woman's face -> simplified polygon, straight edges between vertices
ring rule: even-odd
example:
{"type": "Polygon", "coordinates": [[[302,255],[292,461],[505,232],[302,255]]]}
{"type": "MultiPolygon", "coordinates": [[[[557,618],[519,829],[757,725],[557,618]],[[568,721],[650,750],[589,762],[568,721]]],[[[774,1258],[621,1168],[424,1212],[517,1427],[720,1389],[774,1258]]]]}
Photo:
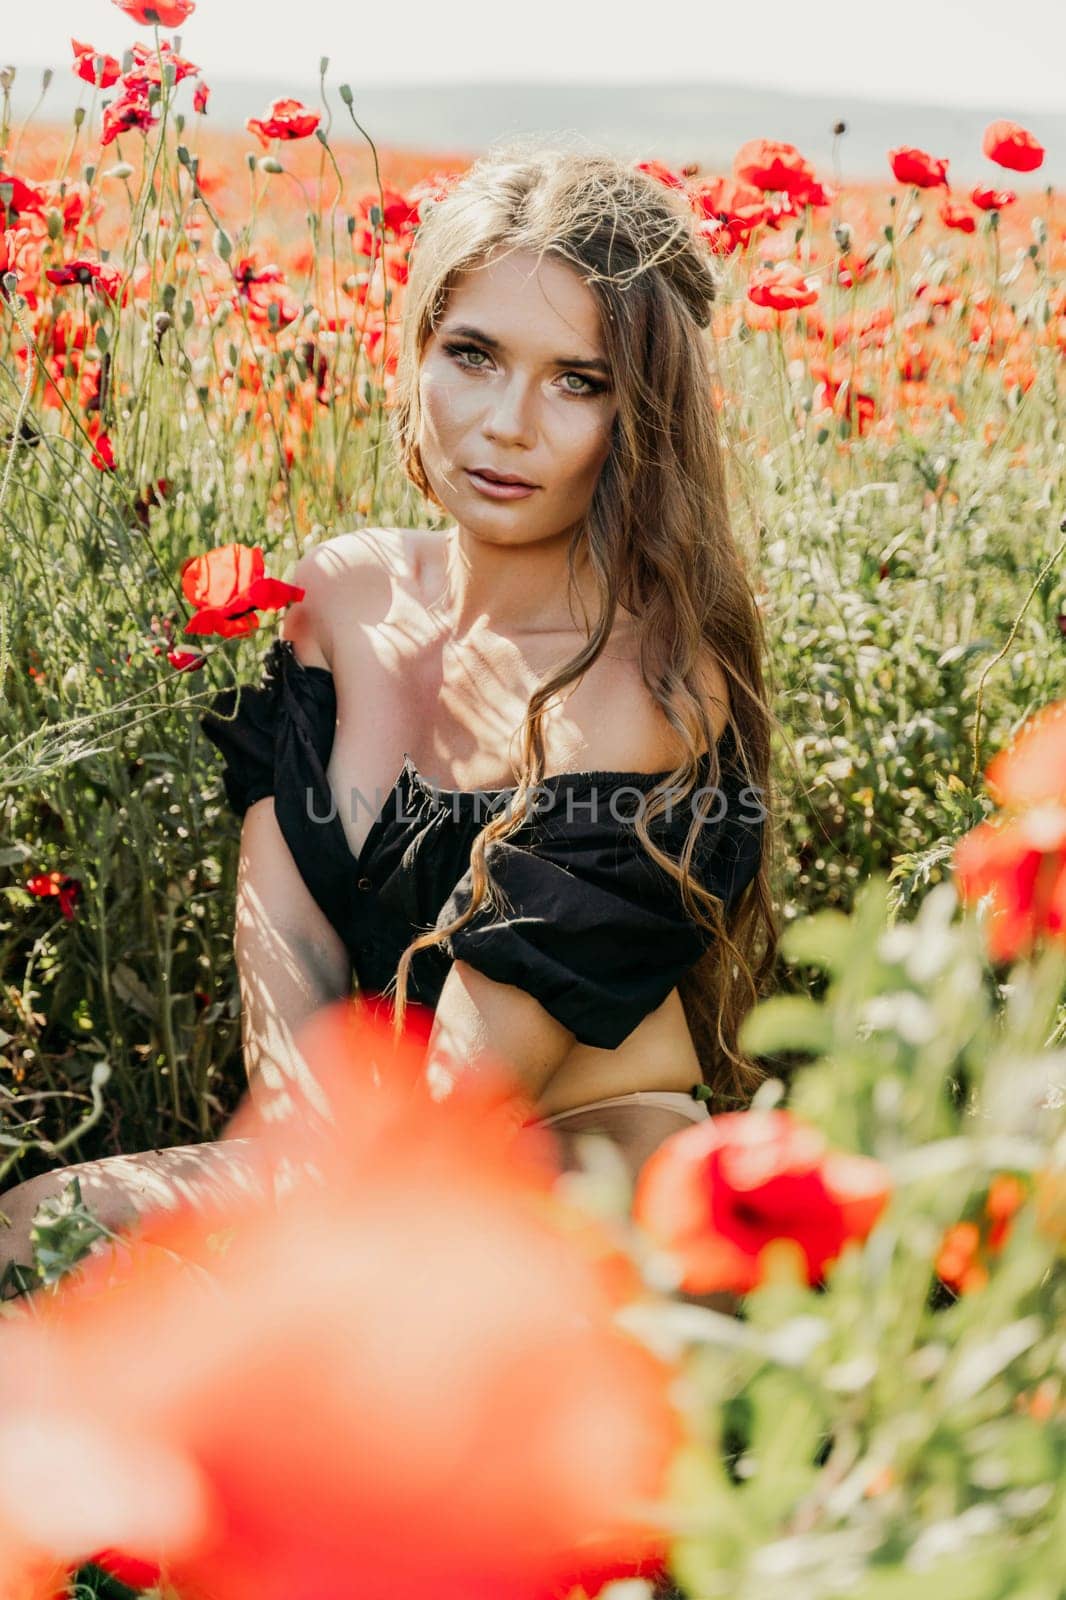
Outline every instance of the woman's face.
{"type": "Polygon", "coordinates": [[[524,251],[507,255],[464,274],[453,288],[444,318],[425,346],[419,376],[422,422],[419,445],[427,480],[438,500],[465,532],[497,543],[530,543],[563,534],[586,512],[609,449],[617,405],[600,336],[598,306],[591,292],[566,262],[524,251]],[[519,477],[536,486],[522,498],[491,498],[471,474],[476,468],[519,477]]]}

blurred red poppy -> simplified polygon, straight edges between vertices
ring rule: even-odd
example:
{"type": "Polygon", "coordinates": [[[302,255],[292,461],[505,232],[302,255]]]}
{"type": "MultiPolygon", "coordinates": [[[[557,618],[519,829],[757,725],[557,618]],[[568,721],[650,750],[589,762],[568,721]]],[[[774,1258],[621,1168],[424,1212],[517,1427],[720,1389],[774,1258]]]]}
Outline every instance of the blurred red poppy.
{"type": "MultiPolygon", "coordinates": [[[[11,226],[20,215],[27,212],[42,216],[48,203],[47,196],[43,189],[29,184],[15,175],[0,171],[0,185],[11,185],[11,199],[6,202],[6,212],[7,226],[11,226]]],[[[4,218],[3,202],[0,202],[0,221],[4,218]]]]}
{"type": "Polygon", "coordinates": [[[1002,1251],[1010,1236],[1014,1217],[1029,1195],[1025,1183],[1014,1173],[998,1173],[990,1182],[982,1211],[978,1219],[961,1221],[950,1226],[944,1233],[935,1262],[935,1271],[942,1282],[957,1294],[966,1294],[984,1287],[988,1282],[990,1261],[1002,1251]]]}
{"type": "Polygon", "coordinates": [[[992,911],[987,926],[988,951],[995,962],[1009,962],[1029,954],[1040,938],[1066,940],[1066,808],[1060,808],[1061,818],[1042,816],[1039,812],[1027,813],[1012,821],[986,821],[970,832],[956,846],[954,860],[956,878],[962,899],[971,903],[991,894],[992,911]]]}
{"type": "Polygon", "coordinates": [[[53,871],[32,876],[25,884],[26,891],[35,897],[42,898],[53,896],[58,897],[61,913],[67,921],[73,920],[76,906],[82,887],[80,880],[59,871],[53,871]]]}
{"type": "Polygon", "coordinates": [[[849,1242],[865,1240],[883,1210],[890,1194],[889,1171],[871,1158],[830,1150],[821,1132],[781,1109],[723,1113],[668,1138],[650,1157],[637,1177],[633,1217],[680,1264],[683,1291],[700,1294],[724,1291],[746,1294],[762,1281],[765,1249],[778,1240],[793,1240],[803,1258],[808,1282],[815,1283],[849,1242]]]}
{"type": "Polygon", "coordinates": [[[944,200],[939,208],[939,218],[949,228],[971,234],[976,231],[976,219],[973,214],[963,207],[948,200],[944,200]]]}
{"type": "Polygon", "coordinates": [[[60,288],[75,285],[89,287],[100,296],[115,301],[119,296],[122,284],[122,275],[119,269],[109,264],[83,258],[67,263],[60,267],[47,269],[45,274],[49,282],[60,288]]]}
{"type": "Polygon", "coordinates": [[[1023,725],[1010,745],[991,761],[984,776],[991,796],[1004,811],[983,821],[957,842],[952,860],[960,897],[969,904],[990,895],[991,910],[985,929],[991,960],[1006,963],[1028,955],[1040,939],[1066,943],[1066,699],[1051,704],[1023,725]]]}
{"type": "Polygon", "coordinates": [[[687,193],[687,184],[685,178],[663,163],[655,159],[634,162],[635,170],[641,171],[654,178],[665,186],[679,190],[683,193],[687,193]]]}
{"type": "Polygon", "coordinates": [[[90,1562],[111,1576],[138,1590],[158,1584],[161,1574],[158,1564],[123,1555],[120,1551],[108,1550],[97,1551],[89,1558],[90,1562]]]}
{"type": "Polygon", "coordinates": [[[734,157],[734,173],[737,178],[763,191],[782,191],[801,198],[817,183],[814,169],[793,144],[762,138],[757,138],[742,145],[734,157]]]}
{"type": "Polygon", "coordinates": [[[125,79],[126,89],[131,93],[137,91],[146,92],[149,84],[162,85],[164,71],[173,73],[173,83],[180,83],[186,78],[197,74],[201,70],[195,64],[175,52],[169,42],[163,40],[158,51],[153,47],[146,47],[138,41],[133,44],[131,52],[133,64],[125,79]]]}
{"type": "Polygon", "coordinates": [[[124,132],[134,130],[145,132],[158,123],[159,118],[153,110],[146,88],[139,87],[135,80],[132,87],[118,99],[106,106],[103,117],[101,139],[101,146],[108,146],[124,132]]]}
{"type": "Polygon", "coordinates": [[[90,45],[82,43],[72,38],[71,43],[75,58],[73,70],[82,79],[101,88],[111,87],[121,75],[121,65],[117,58],[95,50],[90,45]]]}
{"type": "Polygon", "coordinates": [[[818,299],[818,288],[811,284],[797,265],[785,262],[773,267],[758,270],[752,274],[748,289],[748,297],[754,304],[780,311],[797,310],[812,304],[818,299]]]}
{"type": "Polygon", "coordinates": [[[983,186],[977,185],[971,192],[971,199],[973,204],[982,210],[999,210],[1017,202],[1017,195],[1013,191],[1005,190],[997,190],[989,186],[983,186]]]}
{"type": "Polygon", "coordinates": [[[947,186],[948,158],[936,158],[919,148],[902,146],[889,151],[888,156],[894,175],[899,182],[914,185],[921,188],[947,186]]]}
{"type": "Polygon", "coordinates": [[[190,672],[200,670],[206,663],[206,656],[199,653],[173,649],[166,652],[167,658],[171,666],[178,672],[190,672]]]}
{"type": "Polygon", "coordinates": [[[1042,165],[1046,151],[1032,133],[1017,123],[1006,119],[1000,119],[989,124],[984,133],[982,144],[983,153],[991,160],[1008,169],[1021,172],[1033,171],[1042,165]]]}
{"type": "Polygon", "coordinates": [[[249,118],[245,126],[260,139],[264,146],[268,148],[272,139],[292,140],[307,137],[314,133],[321,119],[321,113],[307,108],[299,100],[291,98],[281,98],[273,101],[268,114],[265,118],[249,118]]]}
{"type": "Polygon", "coordinates": [[[123,1246],[91,1260],[42,1304],[0,1326],[0,1519],[72,1563],[101,1548],[158,1565],[177,1593],[221,1600],[350,1600],[354,1573],[362,1600],[546,1600],[595,1575],[626,1573],[659,1560],[665,1535],[654,1506],[683,1433],[669,1393],[676,1372],[619,1328],[616,1315],[640,1283],[634,1267],[599,1226],[552,1193],[548,1150],[518,1152],[506,1139],[502,1081],[433,1101],[420,1074],[425,1038],[394,1040],[383,1011],[346,1004],[318,1012],[298,1041],[324,1102],[318,1114],[265,1121],[248,1106],[226,1136],[249,1140],[248,1182],[225,1182],[200,1204],[148,1217],[123,1246]],[[27,1462],[12,1453],[33,1432],[45,1442],[27,1462]]]}
{"type": "Polygon", "coordinates": [[[225,637],[244,635],[260,627],[256,611],[280,609],[305,597],[305,589],[266,575],[264,554],[260,546],[249,547],[233,542],[186,560],[181,566],[182,592],[196,610],[183,629],[185,634],[216,634],[225,637]]]}
{"type": "Polygon", "coordinates": [[[980,1229],[973,1220],[954,1224],[945,1231],[935,1259],[935,1271],[939,1279],[956,1294],[967,1294],[984,1287],[988,1280],[988,1267],[979,1259],[980,1241],[980,1229]]]}
{"type": "Polygon", "coordinates": [[[137,24],[147,26],[157,25],[167,28],[179,27],[196,9],[196,0],[113,0],[114,4],[137,24]]]}
{"type": "Polygon", "coordinates": [[[1026,721],[1016,733],[1008,746],[991,759],[984,776],[991,796],[998,806],[1015,808],[1054,803],[1066,804],[1066,699],[1051,703],[1026,721]]]}
{"type": "Polygon", "coordinates": [[[106,472],[115,471],[117,467],[112,440],[106,432],[99,431],[90,434],[93,446],[91,458],[92,464],[97,470],[106,472]]]}

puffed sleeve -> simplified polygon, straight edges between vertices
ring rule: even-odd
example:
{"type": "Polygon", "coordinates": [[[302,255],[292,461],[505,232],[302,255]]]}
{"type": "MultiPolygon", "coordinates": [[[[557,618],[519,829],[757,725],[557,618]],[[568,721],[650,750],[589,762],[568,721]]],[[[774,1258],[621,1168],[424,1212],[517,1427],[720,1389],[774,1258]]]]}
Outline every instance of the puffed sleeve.
{"type": "Polygon", "coordinates": [[[301,664],[294,655],[291,640],[275,639],[263,657],[260,686],[244,685],[234,688],[220,690],[199,720],[204,734],[224,756],[223,781],[228,803],[240,818],[254,802],[277,792],[275,770],[303,775],[327,805],[329,792],[325,777],[336,727],[336,701],[333,677],[327,670],[301,664]]]}
{"type": "Polygon", "coordinates": [[[241,685],[236,716],[237,688],[221,690],[200,720],[203,731],[225,757],[223,780],[228,802],[239,817],[256,801],[273,794],[277,824],[309,892],[347,945],[351,934],[351,858],[327,774],[336,728],[337,703],[333,676],[327,669],[305,664],[296,657],[291,640],[277,638],[264,655],[260,686],[241,685]]]}
{"type": "MultiPolygon", "coordinates": [[[[552,807],[525,821],[510,839],[490,843],[487,853],[488,868],[512,907],[502,918],[483,905],[471,922],[444,942],[448,953],[494,979],[529,992],[584,1045],[615,1049],[667,996],[715,936],[697,925],[684,909],[679,885],[647,855],[631,821],[615,820],[601,785],[594,817],[587,784],[565,783],[555,790],[548,779],[552,807]],[[565,814],[570,794],[572,816],[565,814]]],[[[692,863],[697,882],[722,898],[727,913],[759,870],[765,814],[756,793],[723,758],[718,797],[700,831],[692,863]]],[[[649,822],[651,837],[676,861],[693,818],[691,796],[675,806],[672,819],[649,822]]],[[[469,868],[441,909],[435,925],[443,927],[470,906],[472,874],[469,868]]],[[[617,800],[615,810],[632,814],[637,796],[617,800]]],[[[641,790],[647,796],[657,778],[641,790]]]]}

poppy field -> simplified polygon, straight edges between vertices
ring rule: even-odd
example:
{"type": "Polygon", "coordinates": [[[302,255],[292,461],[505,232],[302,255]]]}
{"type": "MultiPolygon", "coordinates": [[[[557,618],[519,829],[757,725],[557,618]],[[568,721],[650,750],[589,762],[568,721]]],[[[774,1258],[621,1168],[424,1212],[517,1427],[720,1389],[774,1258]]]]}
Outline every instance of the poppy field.
{"type": "Polygon", "coordinates": [[[14,125],[0,69],[0,1190],[64,1163],[221,1137],[248,1141],[246,1177],[108,1238],[74,1186],[38,1214],[33,1274],[0,1303],[0,1600],[162,1593],[169,1600],[651,1600],[829,1600],[1061,1600],[1066,1449],[1066,500],[1066,196],[1041,182],[1040,130],[993,120],[983,138],[984,181],[957,188],[945,158],[898,139],[879,182],[847,180],[847,128],[838,125],[832,175],[780,140],[750,140],[724,173],[646,160],[644,170],[686,195],[719,277],[712,352],[734,516],[766,627],[775,714],[774,877],[783,934],[777,986],[748,1016],[741,1042],[768,1070],[751,1111],[718,1115],[667,1141],[630,1188],[604,1148],[560,1182],[547,1139],[504,1154],[502,1085],[486,1080],[434,1106],[418,1073],[419,1020],[396,1042],[372,1006],[336,1006],[312,1019],[307,1044],[321,1098],[279,1131],[245,1100],[232,926],[239,831],[198,716],[222,686],[251,681],[304,551],[345,528],[425,524],[430,513],[392,459],[388,427],[407,270],[421,216],[469,158],[381,151],[323,60],[320,102],[274,101],[238,135],[213,129],[209,65],[196,60],[194,0],[114,0],[131,24],[121,61],[73,39],[62,62],[85,86],[72,126],[14,125]]]}

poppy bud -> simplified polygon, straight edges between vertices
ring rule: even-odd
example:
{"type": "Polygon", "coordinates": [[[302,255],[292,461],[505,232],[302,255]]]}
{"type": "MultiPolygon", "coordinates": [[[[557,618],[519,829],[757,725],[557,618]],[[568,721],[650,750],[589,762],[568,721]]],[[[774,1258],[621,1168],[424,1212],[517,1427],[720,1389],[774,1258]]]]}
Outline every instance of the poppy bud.
{"type": "Polygon", "coordinates": [[[259,171],[269,174],[281,174],[284,170],[282,164],[273,156],[268,155],[259,158],[256,164],[259,171]]]}

